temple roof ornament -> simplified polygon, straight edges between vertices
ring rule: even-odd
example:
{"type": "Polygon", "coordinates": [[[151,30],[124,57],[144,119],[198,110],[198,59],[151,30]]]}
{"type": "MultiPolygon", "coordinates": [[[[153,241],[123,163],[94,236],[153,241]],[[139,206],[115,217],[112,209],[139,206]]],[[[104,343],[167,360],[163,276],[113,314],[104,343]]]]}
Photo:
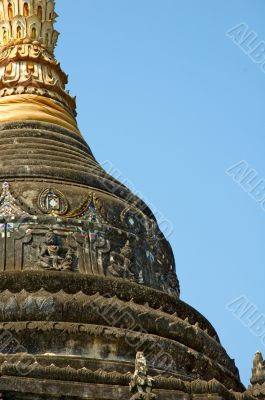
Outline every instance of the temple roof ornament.
{"type": "Polygon", "coordinates": [[[252,375],[251,382],[253,385],[258,384],[265,384],[265,363],[261,352],[257,351],[254,357],[253,364],[252,375]]]}
{"type": "Polygon", "coordinates": [[[17,217],[25,217],[29,214],[22,210],[17,201],[10,192],[9,184],[8,182],[4,182],[2,186],[2,193],[0,197],[0,218],[9,218],[11,219],[17,217]]]}
{"type": "Polygon", "coordinates": [[[56,19],[57,15],[54,11],[54,0],[0,0],[0,41],[2,47],[8,47],[14,45],[29,43],[34,43],[41,46],[46,49],[52,54],[58,39],[58,33],[54,28],[54,22],[56,19]]]}
{"type": "Polygon", "coordinates": [[[75,119],[76,113],[76,107],[75,100],[65,89],[68,79],[67,75],[63,72],[59,64],[53,56],[59,33],[53,28],[57,15],[54,10],[55,0],[0,0],[0,122],[11,122],[15,120],[41,120],[45,122],[58,124],[79,134],[75,119]]]}

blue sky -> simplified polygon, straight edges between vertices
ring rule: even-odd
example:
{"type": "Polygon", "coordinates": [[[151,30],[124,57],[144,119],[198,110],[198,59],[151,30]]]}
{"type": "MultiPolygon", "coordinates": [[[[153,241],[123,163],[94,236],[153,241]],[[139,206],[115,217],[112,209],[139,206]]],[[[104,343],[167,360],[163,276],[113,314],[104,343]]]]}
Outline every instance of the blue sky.
{"type": "Polygon", "coordinates": [[[254,353],[259,349],[265,353],[265,345],[250,323],[236,317],[225,305],[237,298],[244,298],[254,305],[257,319],[265,314],[264,288],[265,254],[265,211],[251,194],[224,171],[241,160],[256,171],[256,179],[265,179],[264,146],[265,75],[259,62],[253,62],[250,53],[238,46],[226,35],[227,31],[242,23],[254,32],[257,46],[265,39],[265,0],[80,0],[58,2],[57,11],[60,16],[56,27],[62,32],[56,54],[70,78],[69,87],[72,94],[77,96],[79,126],[100,163],[108,160],[121,174],[122,180],[129,180],[138,192],[151,202],[160,219],[168,219],[175,228],[169,238],[173,248],[182,291],[181,297],[205,315],[216,328],[222,343],[239,367],[243,382],[248,385],[254,353]]]}

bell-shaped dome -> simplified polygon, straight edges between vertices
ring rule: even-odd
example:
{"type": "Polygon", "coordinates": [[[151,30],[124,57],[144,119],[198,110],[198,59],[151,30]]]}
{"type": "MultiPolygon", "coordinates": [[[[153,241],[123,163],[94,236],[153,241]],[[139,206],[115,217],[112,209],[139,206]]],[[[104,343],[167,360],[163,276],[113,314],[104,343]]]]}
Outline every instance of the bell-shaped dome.
{"type": "MultiPolygon", "coordinates": [[[[58,36],[52,27],[55,17],[54,0],[0,0],[0,180],[2,187],[0,195],[0,334],[9,338],[14,345],[1,346],[0,355],[1,372],[5,379],[0,378],[0,390],[5,398],[18,398],[44,395],[96,399],[129,399],[130,373],[135,372],[134,360],[137,352],[139,363],[133,386],[136,391],[140,365],[145,363],[144,353],[158,393],[164,400],[171,399],[181,392],[183,398],[197,393],[215,399],[214,393],[225,393],[229,399],[240,399],[244,389],[240,382],[238,370],[223,348],[213,327],[200,313],[179,299],[180,294],[174,259],[170,245],[160,230],[150,209],[127,188],[105,172],[97,162],[78,129],[75,117],[75,101],[65,89],[67,78],[52,53],[58,36]]],[[[133,398],[154,398],[141,396],[136,393],[133,398]]]]}

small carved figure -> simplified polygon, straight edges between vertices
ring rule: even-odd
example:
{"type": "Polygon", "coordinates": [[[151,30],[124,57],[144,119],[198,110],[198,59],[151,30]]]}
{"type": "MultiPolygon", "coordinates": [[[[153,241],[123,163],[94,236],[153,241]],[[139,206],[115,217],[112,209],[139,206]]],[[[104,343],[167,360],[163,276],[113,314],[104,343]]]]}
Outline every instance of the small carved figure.
{"type": "Polygon", "coordinates": [[[253,362],[252,377],[251,381],[252,383],[256,383],[257,381],[262,382],[264,382],[265,380],[265,367],[263,358],[262,354],[258,351],[259,352],[256,352],[253,362]]]}
{"type": "Polygon", "coordinates": [[[60,244],[59,237],[50,230],[45,236],[45,240],[43,246],[41,246],[38,265],[39,266],[44,269],[59,271],[71,271],[73,266],[74,256],[74,250],[71,248],[67,249],[66,256],[64,250],[60,244]]]}
{"type": "Polygon", "coordinates": [[[253,366],[256,368],[260,368],[261,367],[262,369],[263,362],[263,358],[261,352],[257,351],[254,358],[253,362],[253,366]]]}
{"type": "Polygon", "coordinates": [[[108,273],[112,276],[125,279],[128,279],[132,281],[136,281],[134,274],[132,273],[130,269],[132,264],[131,259],[133,254],[133,250],[131,249],[129,241],[127,241],[124,247],[121,249],[120,253],[115,252],[111,252],[110,257],[110,264],[108,269],[108,273]]]}
{"type": "Polygon", "coordinates": [[[66,256],[61,265],[62,269],[62,270],[67,271],[67,270],[70,271],[72,270],[75,254],[75,251],[71,248],[69,248],[66,254],[66,256]]]}
{"type": "Polygon", "coordinates": [[[154,400],[158,397],[152,393],[153,382],[153,378],[147,375],[147,364],[146,359],[143,352],[137,352],[136,356],[135,367],[135,371],[133,375],[129,386],[131,391],[134,395],[130,400],[154,400]]]}

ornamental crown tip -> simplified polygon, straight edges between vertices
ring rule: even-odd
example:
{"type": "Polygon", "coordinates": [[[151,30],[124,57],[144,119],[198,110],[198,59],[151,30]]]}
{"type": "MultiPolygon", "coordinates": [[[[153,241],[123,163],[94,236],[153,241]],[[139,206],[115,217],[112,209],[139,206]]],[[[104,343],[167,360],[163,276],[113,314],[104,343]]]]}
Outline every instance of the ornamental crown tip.
{"type": "Polygon", "coordinates": [[[0,46],[12,45],[14,41],[28,39],[26,40],[37,41],[41,44],[43,44],[52,51],[55,47],[58,36],[53,26],[55,20],[58,15],[54,12],[55,0],[0,0],[0,46]]]}
{"type": "MultiPolygon", "coordinates": [[[[55,0],[0,0],[0,99],[13,95],[23,95],[29,103],[31,101],[29,95],[38,95],[42,100],[38,99],[38,106],[43,108],[44,103],[54,110],[54,103],[58,103],[62,108],[62,113],[67,113],[69,118],[70,124],[63,119],[59,118],[60,125],[69,127],[79,134],[75,118],[76,114],[76,102],[65,88],[69,80],[54,57],[54,51],[58,38],[59,34],[54,28],[54,22],[57,15],[55,11],[55,0]]],[[[6,121],[5,116],[0,116],[1,121],[6,121]]],[[[43,120],[47,122],[46,113],[43,120]]]]}

